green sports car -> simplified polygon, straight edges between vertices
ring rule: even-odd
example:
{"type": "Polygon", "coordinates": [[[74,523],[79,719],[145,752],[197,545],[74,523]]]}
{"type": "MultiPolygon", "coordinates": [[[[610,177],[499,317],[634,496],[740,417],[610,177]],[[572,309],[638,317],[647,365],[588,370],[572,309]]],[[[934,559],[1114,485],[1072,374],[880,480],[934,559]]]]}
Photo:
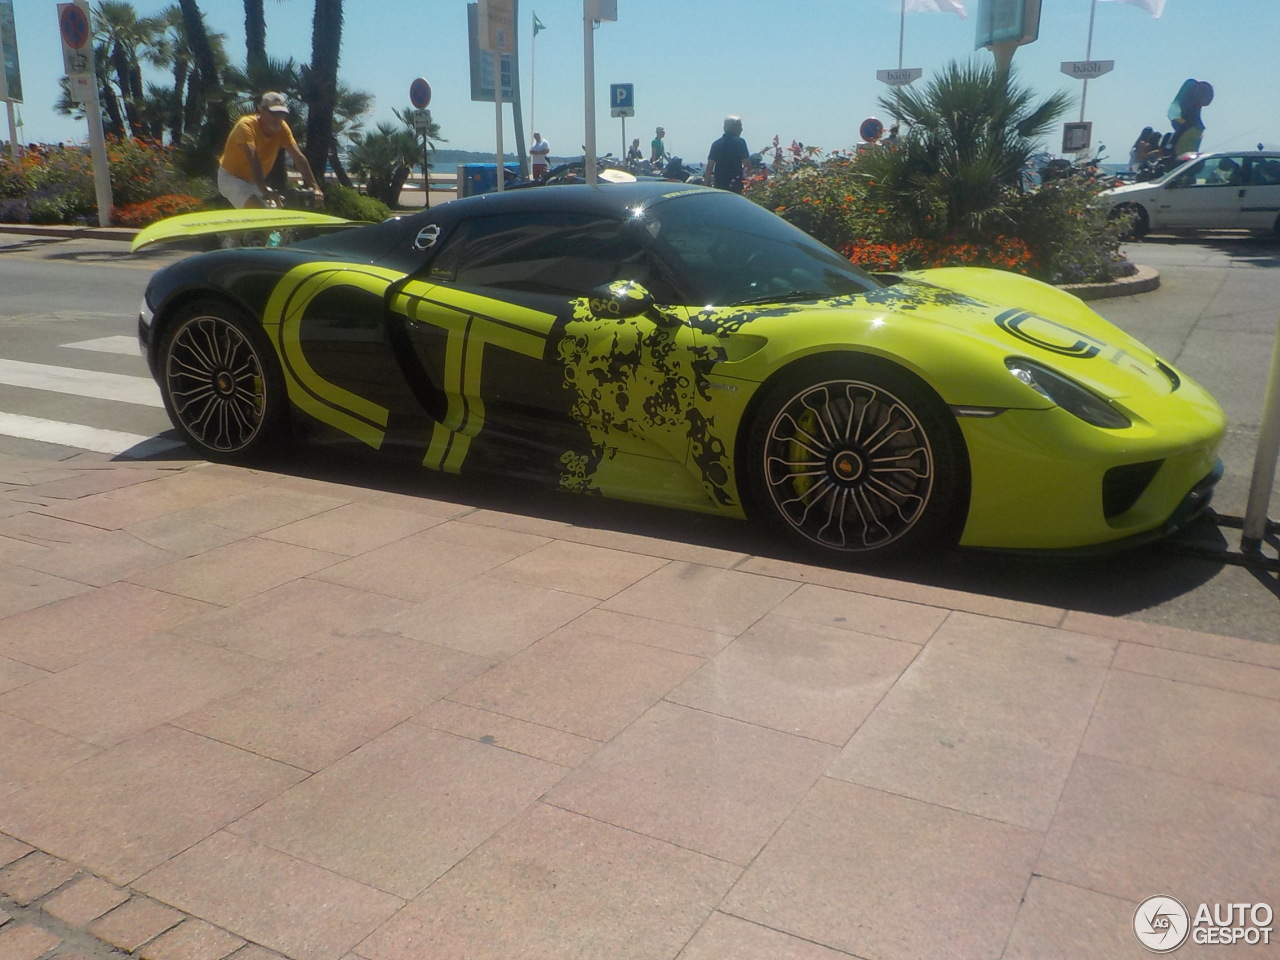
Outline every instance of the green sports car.
{"type": "MultiPolygon", "coordinates": [[[[1165,534],[1203,508],[1222,469],[1215,454],[1225,426],[1222,410],[1204,389],[1071,295],[1020,275],[966,267],[872,276],[768,211],[731,193],[672,182],[520,189],[459,200],[413,215],[278,247],[217,250],[159,270],[149,284],[139,322],[140,339],[170,416],[186,442],[208,458],[237,459],[274,447],[289,431],[410,456],[428,468],[465,475],[498,474],[565,490],[756,519],[829,554],[898,553],[954,544],[1027,550],[1093,547],[1165,534]]],[[[279,226],[280,211],[240,211],[159,223],[134,246],[165,235],[279,226]]]]}

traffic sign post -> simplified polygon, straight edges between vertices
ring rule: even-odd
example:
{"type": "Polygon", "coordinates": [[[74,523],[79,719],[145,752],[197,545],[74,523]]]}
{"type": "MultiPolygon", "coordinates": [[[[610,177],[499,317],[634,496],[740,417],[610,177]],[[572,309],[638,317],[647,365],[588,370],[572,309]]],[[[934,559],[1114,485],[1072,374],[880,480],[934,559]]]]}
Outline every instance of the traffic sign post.
{"type": "Polygon", "coordinates": [[[412,117],[415,132],[422,137],[423,155],[423,178],[424,206],[430,207],[430,178],[427,134],[431,120],[430,112],[426,109],[431,100],[431,89],[429,84],[424,78],[418,77],[411,84],[409,94],[414,110],[412,117]]]}
{"type": "Polygon", "coordinates": [[[626,117],[634,116],[634,85],[630,83],[615,83],[610,85],[611,118],[622,118],[622,149],[621,156],[625,164],[628,150],[626,135],[625,122],[626,117]]]}
{"type": "Polygon", "coordinates": [[[95,177],[95,190],[100,227],[109,225],[113,204],[111,183],[98,93],[94,77],[95,70],[90,13],[86,0],[72,0],[72,2],[59,3],[57,9],[63,55],[73,99],[78,95],[85,107],[89,128],[89,137],[95,177]]]}

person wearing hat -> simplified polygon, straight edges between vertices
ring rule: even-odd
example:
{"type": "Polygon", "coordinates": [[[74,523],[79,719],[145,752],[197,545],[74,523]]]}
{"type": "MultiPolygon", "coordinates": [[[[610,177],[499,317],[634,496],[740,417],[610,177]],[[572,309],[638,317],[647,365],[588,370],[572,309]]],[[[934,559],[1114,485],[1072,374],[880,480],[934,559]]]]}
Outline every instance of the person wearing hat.
{"type": "Polygon", "coordinates": [[[305,156],[298,147],[285,118],[289,110],[285,96],[277,92],[266,92],[260,99],[257,112],[243,117],[236,123],[228,138],[219,162],[218,189],[236,208],[262,208],[268,192],[266,180],[282,149],[288,153],[306,185],[314,190],[319,203],[323,203],[323,192],[305,156]]]}

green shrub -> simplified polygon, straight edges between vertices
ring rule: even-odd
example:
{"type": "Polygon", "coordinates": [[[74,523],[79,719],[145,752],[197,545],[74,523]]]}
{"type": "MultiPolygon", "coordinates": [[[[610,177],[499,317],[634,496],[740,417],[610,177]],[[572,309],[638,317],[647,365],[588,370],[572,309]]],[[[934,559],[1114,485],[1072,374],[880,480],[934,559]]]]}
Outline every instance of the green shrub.
{"type": "Polygon", "coordinates": [[[361,194],[356,190],[336,184],[332,184],[325,187],[324,213],[350,220],[378,222],[391,216],[391,210],[386,204],[376,199],[361,194]]]}

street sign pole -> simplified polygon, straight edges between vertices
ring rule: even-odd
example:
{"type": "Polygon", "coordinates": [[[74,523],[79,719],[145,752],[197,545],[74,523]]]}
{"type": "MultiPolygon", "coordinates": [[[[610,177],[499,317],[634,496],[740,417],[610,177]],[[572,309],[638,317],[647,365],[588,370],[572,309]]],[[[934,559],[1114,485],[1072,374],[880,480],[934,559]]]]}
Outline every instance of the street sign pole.
{"type": "Polygon", "coordinates": [[[58,3],[58,14],[64,60],[73,97],[77,90],[82,90],[89,128],[90,151],[93,161],[99,226],[109,226],[113,203],[111,182],[97,86],[89,9],[86,0],[58,3]]]}

